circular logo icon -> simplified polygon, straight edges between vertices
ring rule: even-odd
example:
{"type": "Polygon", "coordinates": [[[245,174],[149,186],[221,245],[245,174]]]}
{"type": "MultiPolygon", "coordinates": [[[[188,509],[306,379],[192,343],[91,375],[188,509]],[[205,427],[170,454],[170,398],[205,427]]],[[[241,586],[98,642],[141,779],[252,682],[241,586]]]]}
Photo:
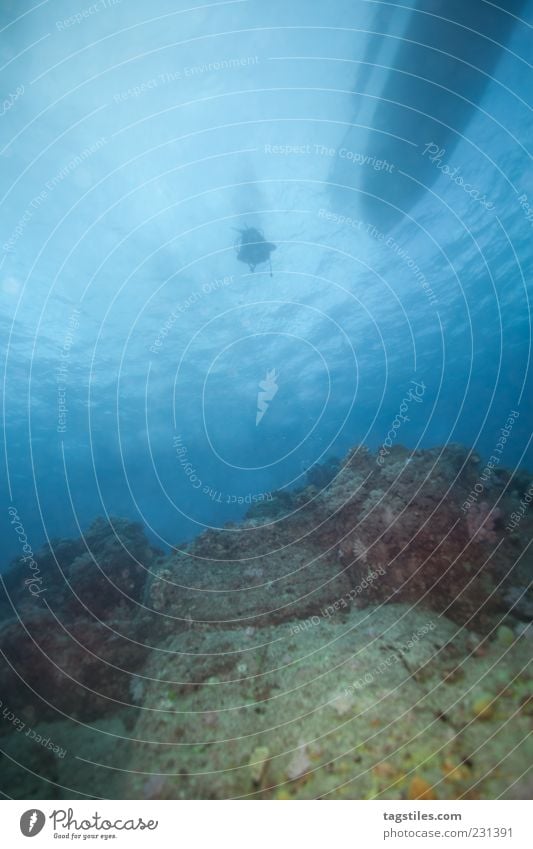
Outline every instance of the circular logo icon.
{"type": "Polygon", "coordinates": [[[22,814],[20,821],[20,828],[23,835],[27,837],[33,837],[40,833],[45,824],[46,818],[44,813],[37,809],[30,809],[22,814]]]}

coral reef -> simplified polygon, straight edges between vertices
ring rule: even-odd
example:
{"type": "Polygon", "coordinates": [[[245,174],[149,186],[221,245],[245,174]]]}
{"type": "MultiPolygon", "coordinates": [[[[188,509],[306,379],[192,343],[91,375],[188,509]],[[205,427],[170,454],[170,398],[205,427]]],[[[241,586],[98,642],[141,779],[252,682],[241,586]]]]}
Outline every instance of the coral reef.
{"type": "Polygon", "coordinates": [[[531,719],[531,626],[530,566],[526,559],[533,518],[526,512],[512,529],[505,524],[531,479],[499,469],[480,499],[471,499],[479,477],[479,458],[454,445],[411,453],[397,445],[381,463],[363,447],[354,448],[343,461],[312,470],[306,486],[253,506],[240,524],[206,532],[166,555],[150,546],[140,525],[119,519],[97,520],[79,540],[54,540],[36,556],[44,592],[33,597],[24,582],[24,567],[17,560],[3,577],[4,595],[1,601],[0,733],[7,758],[1,781],[5,792],[18,798],[106,796],[112,798],[399,798],[406,799],[489,798],[528,792],[526,784],[515,781],[528,769],[532,755],[528,735],[531,719]]]}
{"type": "Polygon", "coordinates": [[[328,463],[323,490],[312,485],[252,507],[242,525],[222,531],[206,531],[184,551],[165,561],[149,580],[146,603],[159,610],[170,609],[181,622],[189,615],[196,621],[214,622],[212,598],[206,590],[217,593],[216,619],[221,626],[242,623],[257,625],[311,616],[357,587],[368,573],[369,564],[382,570],[383,576],[367,590],[366,601],[417,601],[471,628],[490,629],[493,616],[508,606],[510,588],[516,583],[517,565],[532,527],[529,516],[514,533],[505,534],[504,517],[512,512],[516,498],[509,473],[501,469],[486,499],[463,510],[469,492],[477,481],[479,460],[462,447],[453,445],[440,449],[410,452],[400,446],[394,447],[382,465],[363,447],[353,449],[332,478],[328,463]],[[263,577],[251,580],[243,564],[263,577]]]}
{"type": "Polygon", "coordinates": [[[330,484],[339,471],[341,466],[341,461],[335,457],[331,457],[321,464],[316,464],[307,470],[306,477],[307,484],[321,489],[330,484]]]}

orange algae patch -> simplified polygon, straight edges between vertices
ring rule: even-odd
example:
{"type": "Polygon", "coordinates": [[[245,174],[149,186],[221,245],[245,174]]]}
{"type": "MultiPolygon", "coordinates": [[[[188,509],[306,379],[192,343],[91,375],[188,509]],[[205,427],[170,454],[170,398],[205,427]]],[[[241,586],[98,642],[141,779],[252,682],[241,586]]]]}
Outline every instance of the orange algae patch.
{"type": "Polygon", "coordinates": [[[430,784],[419,776],[415,776],[411,781],[408,793],[408,798],[411,800],[435,800],[438,798],[430,784]]]}
{"type": "Polygon", "coordinates": [[[466,766],[462,764],[457,764],[448,759],[444,761],[441,768],[447,782],[459,782],[467,780],[470,778],[470,772],[466,766]]]}
{"type": "Polygon", "coordinates": [[[390,762],[384,761],[372,767],[372,772],[378,777],[383,778],[390,779],[397,776],[397,771],[393,765],[390,762]]]}

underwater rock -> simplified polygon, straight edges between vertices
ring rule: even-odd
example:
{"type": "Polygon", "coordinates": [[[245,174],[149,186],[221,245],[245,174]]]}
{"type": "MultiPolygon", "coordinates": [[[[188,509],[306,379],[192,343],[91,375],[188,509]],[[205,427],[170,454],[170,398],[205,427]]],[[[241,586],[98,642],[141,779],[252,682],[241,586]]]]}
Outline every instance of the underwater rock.
{"type": "Polygon", "coordinates": [[[484,693],[478,695],[472,706],[472,710],[473,714],[477,719],[485,721],[491,720],[494,716],[496,711],[496,701],[495,697],[484,693]]]}
{"type": "Polygon", "coordinates": [[[223,628],[246,627],[266,627],[276,622],[307,618],[319,614],[327,604],[347,595],[350,589],[349,575],[339,565],[334,551],[323,554],[319,549],[306,543],[298,529],[299,520],[290,519],[252,528],[253,533],[218,531],[209,531],[197,538],[186,553],[181,553],[155,564],[146,588],[145,605],[172,618],[176,629],[213,624],[223,628]]]}
{"type": "Polygon", "coordinates": [[[352,584],[356,586],[365,578],[369,565],[383,570],[384,576],[370,584],[363,597],[367,601],[418,601],[471,628],[489,631],[494,616],[505,606],[502,598],[510,579],[505,579],[500,590],[496,591],[499,576],[505,576],[528,535],[524,524],[521,540],[505,537],[504,516],[512,511],[513,499],[505,490],[505,477],[500,476],[481,503],[469,504],[468,497],[477,481],[478,471],[465,449],[453,445],[438,449],[410,452],[400,446],[394,446],[380,467],[369,453],[349,453],[341,471],[324,492],[324,504],[334,516],[320,526],[323,545],[336,543],[341,564],[349,571],[352,584]]]}
{"type": "Polygon", "coordinates": [[[259,786],[262,780],[269,760],[270,754],[268,747],[260,746],[254,749],[250,757],[249,765],[251,778],[254,785],[259,786]]]}
{"type": "Polygon", "coordinates": [[[497,541],[498,537],[497,533],[498,523],[502,516],[502,511],[497,507],[491,507],[485,500],[479,504],[475,504],[467,511],[467,526],[470,539],[474,541],[494,543],[497,541]]]}
{"type": "MultiPolygon", "coordinates": [[[[421,779],[413,789],[421,799],[430,787],[442,799],[464,798],[471,791],[489,799],[498,796],[531,766],[529,641],[517,640],[507,651],[490,639],[483,658],[470,654],[470,635],[445,617],[409,604],[387,604],[349,610],[343,617],[322,618],[310,628],[292,635],[292,623],[282,622],[255,630],[251,642],[245,628],[198,627],[175,633],[158,643],[130,678],[142,705],[131,709],[126,730],[118,711],[113,724],[105,726],[110,735],[101,735],[102,722],[111,720],[73,694],[60,692],[69,686],[66,678],[56,680],[55,704],[69,701],[74,717],[94,716],[93,735],[82,756],[114,765],[104,790],[107,798],[295,798],[356,798],[407,799],[414,776],[421,779]],[[497,694],[498,711],[479,722],[471,712],[474,701],[487,693],[497,694]],[[354,710],[338,717],[332,699],[348,691],[354,710]],[[452,663],[464,667],[464,676],[443,680],[452,663]],[[258,785],[251,761],[261,764],[268,749],[268,757],[258,785]],[[415,674],[421,662],[428,671],[423,681],[415,674]],[[245,661],[248,673],[240,675],[237,668],[245,661]],[[477,680],[484,689],[471,690],[477,680]]],[[[69,799],[74,791],[102,796],[102,770],[69,756],[63,760],[55,759],[53,776],[69,799]]],[[[80,754],[80,735],[89,731],[62,717],[45,727],[45,733],[80,754]]],[[[28,763],[23,734],[7,736],[7,721],[1,722],[2,748],[19,762],[28,763]]],[[[19,782],[13,792],[11,761],[4,764],[0,782],[12,796],[27,798],[27,783],[19,782]]],[[[88,667],[86,683],[107,686],[106,695],[121,699],[122,685],[115,691],[98,677],[97,668],[88,667]]],[[[38,728],[44,706],[36,701],[31,715],[21,707],[14,712],[38,728]]],[[[33,682],[50,671],[32,655],[33,682]]],[[[11,691],[12,680],[2,680],[2,698],[11,691]]],[[[127,667],[119,645],[114,663],[127,667]]],[[[69,658],[69,671],[76,675],[75,657],[69,658]]]]}
{"type": "Polygon", "coordinates": [[[146,692],[132,737],[153,743],[130,743],[120,782],[124,798],[141,797],[144,771],[182,773],[178,792],[187,798],[291,797],[306,798],[401,798],[460,798],[472,788],[487,797],[497,795],[529,766],[531,753],[528,735],[530,720],[525,707],[531,681],[529,674],[496,699],[503,707],[479,722],[473,713],[473,703],[486,693],[499,691],[498,675],[510,682],[523,672],[530,654],[527,642],[518,640],[502,658],[501,646],[487,640],[487,653],[482,659],[469,654],[469,634],[445,617],[407,604],[389,604],[350,610],[345,619],[322,619],[310,629],[291,637],[291,625],[281,622],[256,632],[257,645],[246,653],[249,675],[238,679],[235,671],[244,643],[244,629],[212,628],[177,634],[161,645],[163,651],[152,654],[145,668],[146,692]],[[163,681],[182,681],[174,715],[169,709],[163,681]],[[268,773],[263,772],[259,785],[252,778],[252,763],[262,763],[261,747],[268,751],[268,773]],[[218,725],[199,728],[198,714],[218,710],[218,725]],[[464,675],[444,681],[452,662],[464,668],[464,675]],[[334,706],[339,696],[352,707],[339,715],[334,706]],[[427,675],[421,681],[415,672],[424,661],[427,675]],[[284,658],[286,638],[291,639],[291,658],[284,658]],[[498,715],[504,711],[514,722],[502,724],[498,715]],[[177,740],[183,745],[176,749],[161,744],[177,740]],[[503,738],[494,732],[502,725],[505,729],[503,738]],[[379,765],[385,760],[393,766],[384,770],[379,765]],[[471,686],[482,679],[483,690],[471,686]],[[505,758],[500,773],[493,771],[505,758]],[[513,749],[512,759],[503,757],[513,749]]]}
{"type": "Polygon", "coordinates": [[[496,632],[496,639],[502,646],[506,647],[512,645],[516,637],[514,632],[509,626],[505,625],[501,625],[496,632]]]}
{"type": "Polygon", "coordinates": [[[245,515],[245,519],[267,519],[274,520],[291,513],[297,505],[294,497],[290,492],[282,491],[273,491],[271,499],[255,504],[249,509],[245,515]]]}
{"type": "MultiPolygon", "coordinates": [[[[78,620],[70,624],[61,623],[47,612],[25,620],[23,626],[18,623],[9,623],[0,629],[0,647],[8,663],[0,668],[0,690],[7,695],[5,700],[12,710],[34,706],[40,718],[59,719],[66,717],[75,717],[85,721],[108,715],[131,703],[130,689],[131,673],[138,669],[146,658],[149,649],[120,635],[121,622],[114,622],[115,631],[99,623],[78,620]]],[[[123,623],[123,631],[127,633],[129,623],[123,623]]]]}
{"type": "Polygon", "coordinates": [[[292,781],[300,780],[305,777],[308,772],[312,767],[312,763],[309,756],[306,745],[302,744],[294,753],[287,767],[286,774],[287,778],[292,781]]]}
{"type": "Polygon", "coordinates": [[[521,585],[523,586],[516,586],[512,585],[507,588],[503,599],[508,606],[510,612],[516,617],[528,622],[533,620],[533,590],[531,586],[521,585]]]}
{"type": "MultiPolygon", "coordinates": [[[[140,526],[122,519],[97,520],[80,540],[55,541],[36,556],[46,592],[35,598],[28,592],[20,562],[7,573],[0,646],[6,661],[0,672],[1,697],[8,710],[34,724],[89,723],[124,717],[120,732],[137,739],[133,750],[125,739],[117,756],[126,772],[116,776],[117,798],[145,798],[146,774],[174,774],[177,779],[154,790],[166,798],[226,798],[258,794],[310,798],[323,795],[369,798],[425,798],[438,783],[438,798],[461,797],[469,792],[502,793],[501,779],[490,772],[503,758],[493,728],[505,716],[517,717],[505,732],[506,752],[514,746],[508,784],[524,771],[531,758],[522,746],[530,718],[530,678],[525,677],[531,642],[519,634],[517,617],[529,621],[528,569],[524,556],[533,528],[533,517],[527,511],[509,533],[506,523],[530,478],[511,488],[507,472],[495,477],[479,503],[471,499],[481,467],[461,445],[413,452],[396,445],[382,462],[360,445],[349,452],[331,478],[330,470],[302,489],[282,493],[260,507],[265,511],[221,530],[207,530],[181,550],[165,555],[149,545],[140,526]],[[431,732],[431,746],[396,758],[390,746],[402,747],[417,723],[431,732]],[[323,754],[301,740],[328,739],[323,754]],[[390,777],[374,768],[384,760],[394,764],[390,777]],[[417,786],[411,786],[420,764],[427,763],[417,786]],[[483,680],[483,691],[471,690],[471,681],[483,680]],[[442,750],[442,763],[432,762],[433,752],[442,750]],[[169,748],[139,740],[173,744],[169,748]],[[353,785],[344,778],[356,772],[353,785]]],[[[100,788],[85,777],[84,791],[97,796],[100,788]]],[[[10,723],[0,721],[0,734],[9,738],[10,723]]],[[[54,764],[58,783],[71,783],[54,764]]]]}
{"type": "Polygon", "coordinates": [[[178,629],[187,621],[232,627],[242,622],[258,628],[273,622],[323,615],[333,605],[339,613],[355,603],[360,606],[373,602],[419,602],[469,627],[488,633],[495,618],[507,605],[502,596],[509,590],[509,562],[516,559],[532,525],[526,516],[519,532],[505,538],[504,517],[512,512],[515,495],[506,491],[509,475],[502,469],[480,503],[470,496],[478,481],[480,461],[463,447],[454,444],[439,448],[410,452],[401,446],[392,446],[387,457],[373,456],[363,445],[351,449],[342,462],[333,459],[309,471],[314,482],[299,490],[276,492],[270,501],[252,506],[243,523],[220,531],[206,530],[184,551],[158,562],[147,584],[146,605],[175,617],[178,629]]]}
{"type": "MultiPolygon", "coordinates": [[[[150,546],[140,524],[116,517],[96,519],[82,537],[76,540],[51,540],[49,544],[34,555],[40,574],[41,598],[48,598],[53,607],[70,621],[85,615],[100,618],[112,616],[114,611],[138,604],[141,598],[147,573],[153,563],[163,552],[150,546]]],[[[28,570],[17,557],[3,577],[7,594],[1,599],[1,619],[5,620],[24,612],[30,614],[35,611],[36,600],[28,591],[25,581],[28,570]]]]}
{"type": "MultiPolygon", "coordinates": [[[[363,446],[355,446],[341,462],[333,458],[309,471],[314,482],[299,490],[274,492],[272,500],[252,506],[241,525],[204,532],[183,550],[167,556],[150,547],[139,524],[116,518],[96,520],[80,540],[58,540],[36,555],[53,606],[68,622],[87,617],[105,621],[134,615],[140,603],[153,611],[153,640],[194,627],[265,627],[275,622],[344,613],[352,605],[364,606],[376,602],[418,602],[482,633],[491,630],[495,616],[513,605],[513,615],[531,619],[532,605],[525,589],[529,580],[516,569],[510,576],[509,564],[518,563],[533,525],[527,513],[512,534],[506,536],[504,523],[530,479],[523,475],[510,492],[506,487],[510,477],[501,469],[481,502],[469,500],[479,478],[480,461],[460,445],[412,452],[394,445],[386,458],[373,455],[363,446]]],[[[34,613],[36,603],[25,588],[19,563],[4,576],[9,596],[18,612],[34,613]]],[[[10,607],[4,607],[4,620],[14,615],[10,607]]]]}
{"type": "Polygon", "coordinates": [[[42,575],[41,595],[33,598],[25,585],[23,566],[16,560],[8,571],[5,581],[11,614],[0,627],[0,647],[8,663],[0,667],[0,689],[8,694],[11,708],[35,706],[41,716],[56,719],[64,714],[86,720],[108,715],[130,703],[130,675],[145,660],[149,647],[144,644],[153,629],[149,619],[139,605],[148,569],[160,553],[149,546],[141,526],[123,519],[97,519],[80,540],[55,541],[34,556],[42,575]]]}

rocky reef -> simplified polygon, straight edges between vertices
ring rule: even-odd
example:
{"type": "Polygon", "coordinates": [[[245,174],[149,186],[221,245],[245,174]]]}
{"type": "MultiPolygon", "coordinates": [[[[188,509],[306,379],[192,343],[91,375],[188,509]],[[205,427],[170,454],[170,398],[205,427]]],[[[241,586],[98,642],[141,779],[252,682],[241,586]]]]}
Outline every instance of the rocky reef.
{"type": "Polygon", "coordinates": [[[148,543],[141,525],[117,518],[99,519],[77,540],[54,540],[34,557],[39,571],[39,592],[30,592],[20,560],[3,575],[0,599],[0,744],[6,755],[1,782],[3,793],[18,798],[243,798],[524,798],[532,793],[524,778],[533,755],[528,739],[532,715],[530,662],[533,608],[529,546],[533,524],[531,476],[487,465],[461,446],[450,446],[412,452],[397,445],[385,459],[357,446],[344,458],[310,469],[305,488],[274,493],[272,500],[254,505],[240,523],[208,531],[165,554],[148,543]]]}

